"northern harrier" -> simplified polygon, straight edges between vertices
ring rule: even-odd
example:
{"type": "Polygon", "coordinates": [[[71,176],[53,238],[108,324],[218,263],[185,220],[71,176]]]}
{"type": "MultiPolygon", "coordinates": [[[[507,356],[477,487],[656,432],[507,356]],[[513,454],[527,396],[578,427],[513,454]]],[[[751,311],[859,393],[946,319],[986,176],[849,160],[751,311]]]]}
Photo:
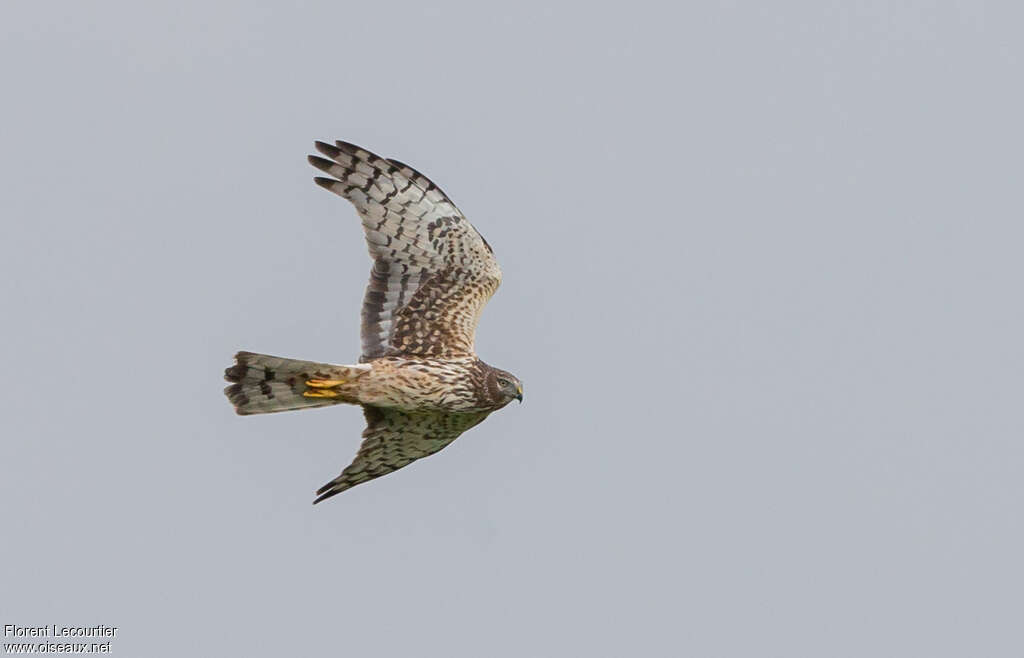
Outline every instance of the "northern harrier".
{"type": "Polygon", "coordinates": [[[502,275],[489,245],[444,193],[425,176],[399,161],[384,158],[341,140],[334,145],[316,141],[316,149],[329,159],[309,155],[309,163],[331,176],[314,178],[317,184],[353,203],[361,219],[373,264],[362,307],[362,355],[357,365],[331,365],[239,351],[224,377],[232,384],[224,390],[239,415],[248,415],[327,406],[342,403],[363,405],[366,422],[363,442],[353,462],[317,492],[315,504],[356,485],[387,474],[438,451],[514,399],[522,400],[522,384],[514,375],[487,365],[474,354],[474,334],[482,309],[499,285],[502,275]]]}

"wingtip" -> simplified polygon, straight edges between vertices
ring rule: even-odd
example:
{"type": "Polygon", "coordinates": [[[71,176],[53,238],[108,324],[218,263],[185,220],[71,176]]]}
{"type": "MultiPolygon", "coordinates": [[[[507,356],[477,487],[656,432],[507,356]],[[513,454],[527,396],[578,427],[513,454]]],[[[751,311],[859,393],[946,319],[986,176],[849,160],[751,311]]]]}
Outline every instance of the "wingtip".
{"type": "Polygon", "coordinates": [[[332,187],[340,181],[334,180],[336,179],[321,177],[314,177],[314,182],[318,185],[330,191],[333,191],[332,187]]]}
{"type": "Polygon", "coordinates": [[[340,149],[332,145],[322,141],[317,140],[314,143],[316,149],[320,152],[331,157],[335,157],[341,153],[340,149]]]}
{"type": "Polygon", "coordinates": [[[359,151],[362,151],[365,156],[361,156],[372,160],[380,158],[366,149],[355,144],[342,140],[336,140],[335,145],[337,148],[346,153],[351,155],[356,156],[359,151]]]}
{"type": "MultiPolygon", "coordinates": [[[[337,490],[329,491],[320,495],[314,500],[312,504],[316,505],[340,493],[344,490],[342,489],[337,490]]],[[[319,495],[320,491],[317,492],[319,495]]]]}
{"type": "Polygon", "coordinates": [[[329,173],[329,169],[338,165],[335,162],[315,155],[309,155],[307,158],[308,163],[318,169],[329,173]]]}
{"type": "Polygon", "coordinates": [[[313,502],[314,505],[324,501],[346,490],[350,487],[338,482],[337,478],[326,483],[318,489],[315,493],[317,497],[313,502]]]}
{"type": "Polygon", "coordinates": [[[336,140],[333,149],[349,156],[355,159],[371,163],[374,163],[387,160],[366,148],[353,143],[342,140],[336,140]]]}

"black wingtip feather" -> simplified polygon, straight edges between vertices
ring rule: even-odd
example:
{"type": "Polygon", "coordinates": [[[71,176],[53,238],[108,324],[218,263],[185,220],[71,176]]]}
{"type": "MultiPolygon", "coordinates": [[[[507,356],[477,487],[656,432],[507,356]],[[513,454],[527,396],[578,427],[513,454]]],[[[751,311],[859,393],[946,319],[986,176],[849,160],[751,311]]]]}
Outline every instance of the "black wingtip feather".
{"type": "Polygon", "coordinates": [[[337,478],[328,482],[322,486],[315,492],[317,497],[313,502],[314,505],[330,498],[352,487],[351,485],[339,482],[337,478]]]}
{"type": "Polygon", "coordinates": [[[315,141],[315,147],[316,149],[329,157],[336,157],[341,154],[342,150],[330,144],[320,141],[315,141]]]}
{"type": "Polygon", "coordinates": [[[336,179],[321,177],[314,177],[314,182],[318,185],[330,191],[334,191],[333,187],[340,183],[336,179]]]}
{"type": "MultiPolygon", "coordinates": [[[[313,506],[336,495],[345,490],[343,489],[339,489],[337,490],[329,491],[320,495],[313,501],[313,506]]],[[[318,495],[323,489],[317,491],[318,495]]]]}
{"type": "Polygon", "coordinates": [[[341,140],[336,140],[335,144],[338,149],[350,155],[355,156],[357,151],[362,151],[367,154],[371,159],[375,159],[379,156],[376,156],[365,149],[354,144],[341,140]]]}
{"type": "Polygon", "coordinates": [[[330,169],[338,165],[333,161],[313,155],[309,155],[307,159],[308,159],[309,164],[323,171],[330,173],[330,169]]]}

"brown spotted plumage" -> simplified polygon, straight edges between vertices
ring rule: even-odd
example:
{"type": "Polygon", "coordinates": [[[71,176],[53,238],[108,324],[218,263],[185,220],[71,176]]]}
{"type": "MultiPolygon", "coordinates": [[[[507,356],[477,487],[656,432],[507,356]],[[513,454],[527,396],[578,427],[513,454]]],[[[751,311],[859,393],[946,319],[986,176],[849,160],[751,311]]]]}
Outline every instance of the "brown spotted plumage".
{"type": "Polygon", "coordinates": [[[483,363],[474,353],[474,334],[483,308],[500,284],[501,272],[488,244],[444,193],[425,176],[396,160],[384,159],[354,145],[340,141],[332,145],[316,141],[316,149],[326,157],[309,156],[309,163],[331,176],[314,178],[317,184],[349,200],[358,211],[373,264],[362,307],[362,354],[357,365],[331,365],[239,351],[224,377],[233,384],[224,390],[239,414],[245,415],[334,405],[342,403],[363,405],[367,423],[364,441],[353,463],[318,491],[315,503],[434,453],[514,399],[522,400],[522,385],[516,377],[483,363]]]}

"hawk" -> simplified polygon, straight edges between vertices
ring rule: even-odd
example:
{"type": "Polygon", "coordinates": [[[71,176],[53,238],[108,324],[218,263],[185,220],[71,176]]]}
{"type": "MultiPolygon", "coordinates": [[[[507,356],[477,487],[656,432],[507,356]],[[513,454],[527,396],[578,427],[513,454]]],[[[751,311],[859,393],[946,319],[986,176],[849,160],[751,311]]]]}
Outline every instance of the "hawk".
{"type": "Polygon", "coordinates": [[[317,141],[314,146],[324,157],[309,155],[309,163],[330,176],[313,178],[318,185],[350,201],[359,213],[373,265],[363,301],[361,330],[362,354],[357,365],[336,365],[291,359],[241,351],[224,375],[231,384],[223,391],[241,416],[346,404],[362,405],[366,421],[363,442],[353,462],[317,491],[315,504],[437,452],[514,399],[523,401],[521,380],[478,359],[473,348],[475,332],[482,309],[501,283],[501,272],[490,246],[441,189],[413,168],[398,161],[384,158],[342,140],[332,145],[317,141]]]}

